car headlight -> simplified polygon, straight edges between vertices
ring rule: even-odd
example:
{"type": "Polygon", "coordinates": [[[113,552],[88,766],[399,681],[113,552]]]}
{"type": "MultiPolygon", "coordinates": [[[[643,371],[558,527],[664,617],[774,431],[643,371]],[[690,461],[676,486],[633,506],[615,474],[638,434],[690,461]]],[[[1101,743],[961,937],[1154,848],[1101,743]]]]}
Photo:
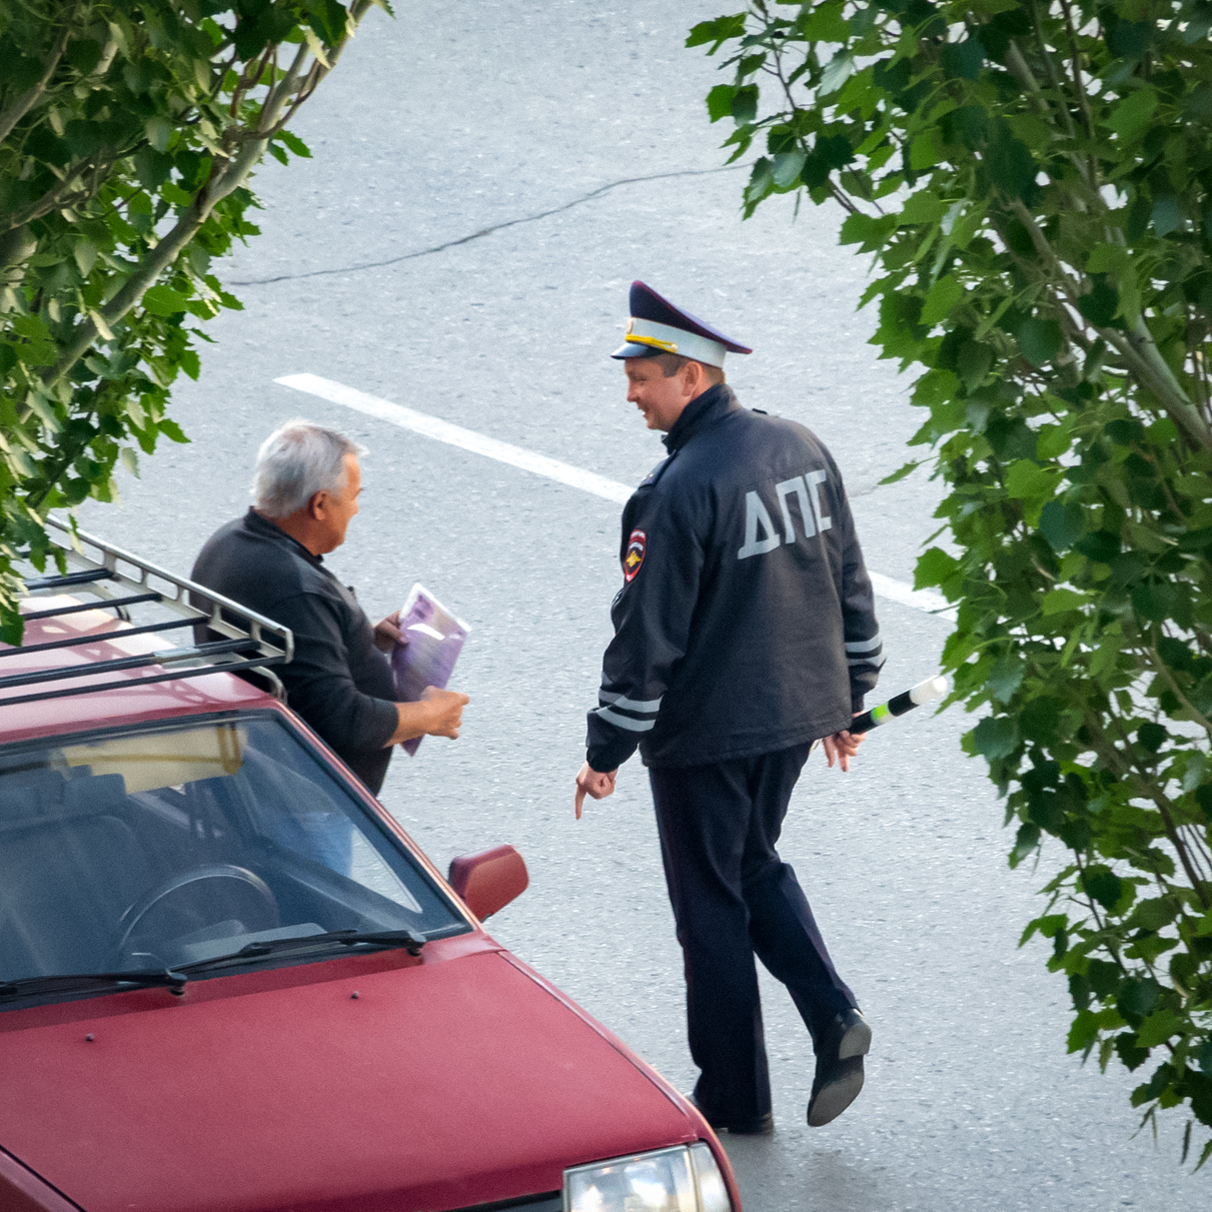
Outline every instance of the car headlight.
{"type": "Polygon", "coordinates": [[[726,1184],[709,1146],[702,1141],[690,1146],[679,1146],[577,1167],[564,1171],[564,1212],[733,1212],[726,1184]]]}

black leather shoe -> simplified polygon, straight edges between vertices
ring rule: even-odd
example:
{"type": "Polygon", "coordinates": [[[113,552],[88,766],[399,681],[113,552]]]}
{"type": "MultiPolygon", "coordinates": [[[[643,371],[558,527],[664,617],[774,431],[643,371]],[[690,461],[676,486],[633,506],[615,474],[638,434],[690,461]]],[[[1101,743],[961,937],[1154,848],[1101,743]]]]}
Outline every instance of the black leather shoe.
{"type": "Polygon", "coordinates": [[[841,1114],[858,1096],[864,1084],[863,1056],[869,1051],[872,1032],[858,1009],[850,1009],[835,1016],[819,1047],[812,1091],[807,1110],[807,1122],[810,1127],[824,1126],[841,1114]]]}
{"type": "Polygon", "coordinates": [[[774,1130],[774,1124],[772,1111],[756,1119],[736,1119],[722,1115],[716,1115],[709,1113],[700,1106],[692,1094],[685,1095],[689,1102],[697,1108],[716,1133],[724,1132],[733,1135],[772,1135],[774,1130]]]}

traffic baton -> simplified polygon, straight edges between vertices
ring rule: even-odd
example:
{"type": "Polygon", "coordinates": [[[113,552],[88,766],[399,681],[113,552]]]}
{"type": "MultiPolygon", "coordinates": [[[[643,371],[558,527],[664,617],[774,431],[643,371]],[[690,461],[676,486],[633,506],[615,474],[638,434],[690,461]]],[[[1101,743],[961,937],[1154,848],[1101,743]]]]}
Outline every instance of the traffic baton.
{"type": "Polygon", "coordinates": [[[885,703],[864,712],[852,720],[846,729],[852,734],[860,734],[887,723],[891,718],[901,716],[916,707],[941,698],[947,692],[948,684],[946,677],[938,676],[923,681],[909,690],[895,696],[885,703]]]}

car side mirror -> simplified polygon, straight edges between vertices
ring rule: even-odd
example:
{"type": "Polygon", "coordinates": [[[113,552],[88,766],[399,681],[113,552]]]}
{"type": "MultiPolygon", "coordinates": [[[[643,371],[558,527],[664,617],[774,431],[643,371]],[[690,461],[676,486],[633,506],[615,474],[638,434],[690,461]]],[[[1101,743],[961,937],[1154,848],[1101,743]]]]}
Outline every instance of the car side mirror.
{"type": "Polygon", "coordinates": [[[447,881],[476,917],[483,920],[494,914],[517,898],[528,887],[529,877],[525,863],[519,852],[511,845],[503,844],[473,855],[457,857],[451,861],[447,881]]]}

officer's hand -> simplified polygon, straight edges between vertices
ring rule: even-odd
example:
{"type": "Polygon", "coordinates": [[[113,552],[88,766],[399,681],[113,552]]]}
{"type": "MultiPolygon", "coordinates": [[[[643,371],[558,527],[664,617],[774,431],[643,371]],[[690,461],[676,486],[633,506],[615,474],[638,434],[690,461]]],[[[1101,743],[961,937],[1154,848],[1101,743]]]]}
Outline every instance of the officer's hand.
{"type": "Polygon", "coordinates": [[[859,746],[865,738],[865,734],[852,734],[847,731],[840,731],[822,739],[822,744],[826,755],[828,768],[832,768],[836,760],[843,772],[848,772],[850,759],[856,755],[859,746]]]}
{"type": "Polygon", "coordinates": [[[390,652],[394,645],[398,643],[407,644],[409,639],[399,630],[399,611],[396,611],[379,622],[374,629],[374,641],[376,648],[384,652],[390,652]]]}
{"type": "Polygon", "coordinates": [[[578,820],[582,818],[583,804],[586,794],[597,801],[614,793],[617,770],[606,773],[596,771],[585,762],[576,778],[575,815],[578,820]]]}
{"type": "Polygon", "coordinates": [[[430,719],[424,734],[456,739],[459,735],[463,707],[469,702],[469,696],[459,692],[428,686],[422,694],[422,702],[430,707],[430,719]]]}

